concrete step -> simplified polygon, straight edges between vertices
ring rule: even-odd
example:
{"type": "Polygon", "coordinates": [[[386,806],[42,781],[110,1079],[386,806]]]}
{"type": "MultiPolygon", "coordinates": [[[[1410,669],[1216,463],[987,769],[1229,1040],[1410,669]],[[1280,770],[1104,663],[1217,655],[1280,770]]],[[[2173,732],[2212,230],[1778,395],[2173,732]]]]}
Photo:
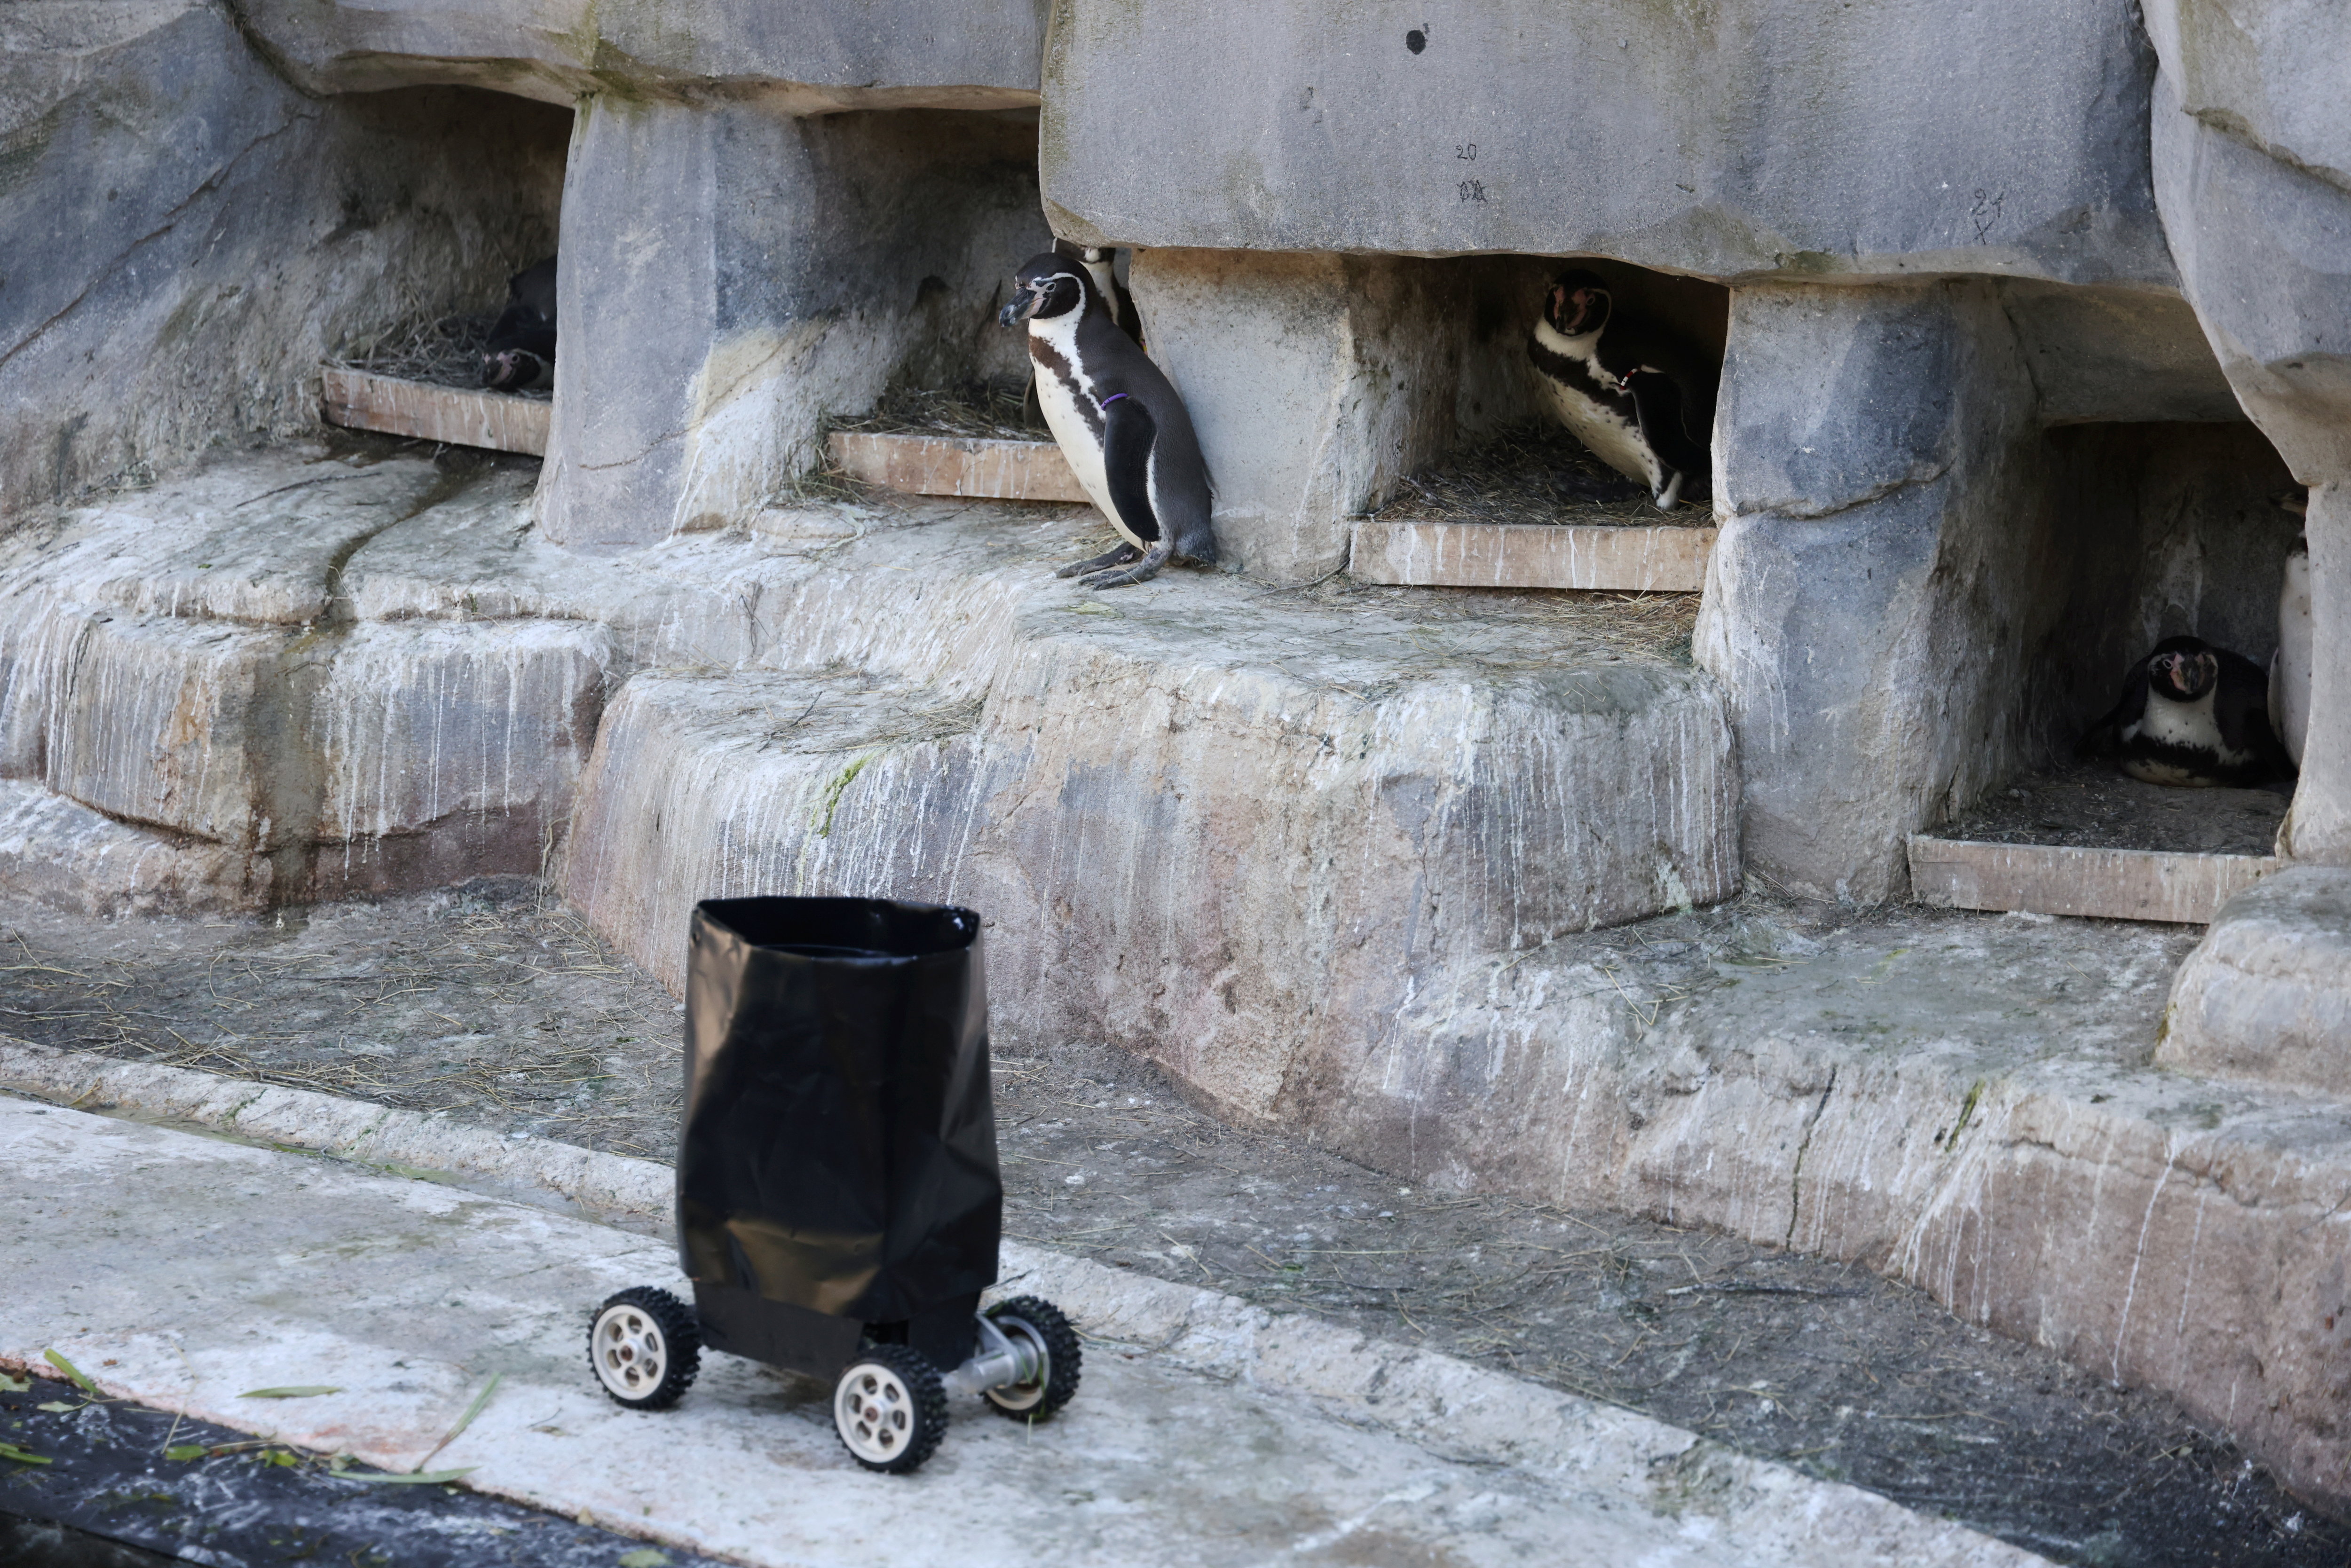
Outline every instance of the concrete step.
{"type": "Polygon", "coordinates": [[[914,434],[842,431],[830,435],[827,447],[835,465],[856,480],[911,494],[1088,504],[1090,500],[1057,445],[1050,441],[969,438],[914,434]]]}
{"type": "Polygon", "coordinates": [[[1635,592],[1701,591],[1717,531],[1712,526],[1593,526],[1366,519],[1353,526],[1348,566],[1351,574],[1364,581],[1406,585],[1491,588],[1535,588],[1635,592]]]}
{"type": "MultiPolygon", "coordinates": [[[[1031,577],[1020,608],[967,653],[995,670],[978,701],[966,681],[824,671],[779,643],[769,657],[798,666],[705,674],[648,671],[624,685],[605,716],[566,859],[565,888],[603,933],[675,988],[691,902],[721,894],[897,892],[970,904],[988,915],[1015,1030],[1109,1039],[1167,1064],[1230,1114],[1256,1123],[1292,1113],[1324,1062],[1353,1057],[1418,989],[1488,955],[1730,894],[1738,878],[1727,726],[1705,679],[1665,658],[1609,648],[1538,602],[1483,598],[1422,619],[1414,595],[1334,603],[1187,574],[1158,592],[1112,599],[1031,577]]],[[[940,523],[845,546],[828,569],[893,582],[942,541],[940,523]]],[[[812,592],[799,634],[810,654],[840,644],[812,592]]]]}
{"type": "Polygon", "coordinates": [[[320,372],[323,414],[329,424],[492,450],[541,456],[547,450],[553,406],[548,402],[481,389],[445,386],[329,364],[320,372]]]}

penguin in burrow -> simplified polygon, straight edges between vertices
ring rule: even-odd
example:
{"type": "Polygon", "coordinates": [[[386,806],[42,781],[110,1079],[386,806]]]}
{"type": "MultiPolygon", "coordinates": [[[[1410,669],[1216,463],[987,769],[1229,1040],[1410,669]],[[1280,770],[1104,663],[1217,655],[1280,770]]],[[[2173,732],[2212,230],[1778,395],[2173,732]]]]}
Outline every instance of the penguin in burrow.
{"type": "Polygon", "coordinates": [[[482,364],[482,385],[497,390],[518,391],[550,383],[557,348],[557,258],[549,256],[509,278],[507,304],[493,326],[485,343],[482,364]]]}
{"type": "Polygon", "coordinates": [[[2126,774],[2147,782],[2181,787],[2257,787],[2292,775],[2294,766],[2272,728],[2269,716],[2269,679],[2252,660],[2190,636],[2175,636],[2160,642],[2127,675],[2118,702],[2084,736],[2081,755],[2112,758],[2126,774]]]}
{"type": "MultiPolygon", "coordinates": [[[[2298,538],[2285,560],[2279,605],[2278,646],[2269,670],[2268,711],[2273,730],[2297,768],[2301,765],[2309,720],[2313,660],[2314,653],[2310,563],[2307,538],[2298,538]]],[[[2307,493],[2297,488],[2276,498],[2278,506],[2298,517],[2307,517],[2307,493]]]]}
{"type": "Polygon", "coordinates": [[[1108,553],[1060,569],[1057,577],[1082,577],[1089,587],[1105,589],[1145,581],[1172,559],[1209,565],[1217,558],[1211,527],[1212,481],[1187,411],[1165,374],[1117,325],[1108,301],[1083,263],[1053,251],[1034,256],[1015,274],[1013,296],[998,318],[1008,327],[1026,326],[1040,402],[1049,426],[1084,490],[1124,541],[1108,553]]]}
{"type": "Polygon", "coordinates": [[[1112,311],[1114,323],[1139,345],[1146,347],[1139,313],[1128,287],[1117,278],[1115,268],[1117,251],[1112,247],[1090,246],[1057,237],[1053,245],[1056,255],[1081,263],[1112,311]]]}
{"type": "Polygon", "coordinates": [[[1694,357],[1666,331],[1614,307],[1613,290],[1596,272],[1575,268],[1554,278],[1529,341],[1529,354],[1557,418],[1602,462],[1649,487],[1658,508],[1670,511],[1679,501],[1710,498],[1711,386],[1694,369],[1694,357]]]}

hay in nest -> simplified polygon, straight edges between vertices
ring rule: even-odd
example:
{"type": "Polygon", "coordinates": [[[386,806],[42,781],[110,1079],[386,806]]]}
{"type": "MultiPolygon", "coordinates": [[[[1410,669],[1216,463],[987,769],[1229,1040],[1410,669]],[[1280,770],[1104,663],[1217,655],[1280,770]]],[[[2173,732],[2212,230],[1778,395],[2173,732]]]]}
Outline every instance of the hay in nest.
{"type": "Polygon", "coordinates": [[[1528,423],[1502,428],[1479,444],[1407,477],[1374,517],[1379,521],[1604,526],[1702,525],[1710,519],[1705,507],[1683,507],[1661,513],[1651,501],[1646,487],[1628,480],[1601,462],[1563,428],[1551,423],[1528,423]]]}
{"type": "Polygon", "coordinates": [[[827,430],[875,434],[910,434],[970,439],[1049,441],[1053,438],[1024,378],[996,378],[946,389],[901,389],[886,393],[870,414],[830,420],[827,430]]]}
{"type": "MultiPolygon", "coordinates": [[[[490,330],[499,317],[497,311],[411,321],[346,352],[340,362],[350,368],[432,385],[477,390],[482,388],[482,361],[490,330]]],[[[551,389],[543,387],[504,394],[544,402],[551,401],[551,389]]]]}

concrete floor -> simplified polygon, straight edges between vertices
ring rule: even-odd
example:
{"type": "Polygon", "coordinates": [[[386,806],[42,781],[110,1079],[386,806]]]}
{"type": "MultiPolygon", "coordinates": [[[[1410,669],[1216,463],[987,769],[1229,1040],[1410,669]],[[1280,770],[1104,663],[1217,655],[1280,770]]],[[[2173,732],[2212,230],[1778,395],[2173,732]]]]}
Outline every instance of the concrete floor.
{"type": "MultiPolygon", "coordinates": [[[[1870,1270],[1710,1230],[1399,1183],[1284,1136],[1234,1130],[1186,1106],[1156,1074],[1114,1050],[1077,1044],[1000,1051],[995,1070],[1011,1233],[1068,1252],[1471,1360],[1652,1415],[1737,1448],[1961,1521],[2064,1562],[2140,1565],[2335,1563],[2351,1554],[2351,1534],[2310,1512],[2219,1432],[2166,1398],[1955,1319],[1932,1299],[1870,1270]]],[[[0,907],[0,1025],[57,1046],[207,1069],[444,1113],[455,1123],[666,1159],[674,1140],[678,1022],[671,997],[518,878],[370,904],[324,906],[272,921],[86,920],[14,903],[0,907]]],[[[1710,1033],[1834,1019],[1893,1049],[1948,1052],[1960,1038],[1999,1042],[1965,1071],[2095,1071],[2091,1092],[2130,1092],[2159,1007],[2159,984],[2192,932],[1929,912],[1809,912],[1755,898],[1583,938],[1627,1011],[1704,1009],[1710,1033]]],[[[2204,1114],[2191,1084],[2174,1082],[2187,1113],[2204,1114]]]]}
{"type": "MultiPolygon", "coordinates": [[[[1750,1504],[1707,1496],[1702,1468],[1662,1489],[1637,1481],[1687,1442],[1636,1417],[1602,1416],[1575,1475],[1456,1458],[1288,1388],[1208,1377],[1138,1346],[1094,1345],[1079,1400],[1050,1424],[1029,1429],[963,1405],[941,1454],[912,1479],[864,1474],[837,1447],[822,1387],[719,1355],[679,1408],[656,1416],[617,1409],[595,1388],[580,1361],[585,1312],[608,1291],[632,1282],[678,1283],[673,1252],[642,1236],[427,1182],[20,1100],[0,1099],[0,1169],[21,1195],[0,1225],[12,1287],[0,1309],[0,1358],[23,1366],[57,1349],[105,1390],[386,1470],[465,1469],[468,1486],[651,1538],[761,1564],[936,1562],[948,1541],[957,1563],[2024,1563],[2030,1555],[1950,1527],[1911,1521],[1865,1494],[1773,1471],[1764,1490],[1793,1494],[1750,1504]],[[331,1385],[331,1395],[264,1402],[239,1399],[247,1388],[331,1385]],[[450,1431],[494,1376],[496,1391],[462,1436],[450,1431]]],[[[1531,1397],[1528,1437],[1555,1405],[1531,1397]]]]}

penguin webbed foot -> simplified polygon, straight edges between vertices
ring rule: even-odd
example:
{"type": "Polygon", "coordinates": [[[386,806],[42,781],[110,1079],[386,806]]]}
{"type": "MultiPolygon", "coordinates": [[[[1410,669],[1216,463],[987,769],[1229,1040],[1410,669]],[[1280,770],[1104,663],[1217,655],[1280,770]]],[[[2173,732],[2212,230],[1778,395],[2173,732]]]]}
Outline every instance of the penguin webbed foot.
{"type": "Polygon", "coordinates": [[[1141,559],[1123,570],[1104,571],[1084,580],[1086,587],[1098,591],[1137,584],[1155,577],[1172,555],[1172,548],[1166,540],[1163,539],[1154,543],[1147,551],[1141,552],[1141,559]]]}
{"type": "Polygon", "coordinates": [[[1122,566],[1137,559],[1144,553],[1134,545],[1124,542],[1099,556],[1059,568],[1055,573],[1056,579],[1068,579],[1122,566]]]}

